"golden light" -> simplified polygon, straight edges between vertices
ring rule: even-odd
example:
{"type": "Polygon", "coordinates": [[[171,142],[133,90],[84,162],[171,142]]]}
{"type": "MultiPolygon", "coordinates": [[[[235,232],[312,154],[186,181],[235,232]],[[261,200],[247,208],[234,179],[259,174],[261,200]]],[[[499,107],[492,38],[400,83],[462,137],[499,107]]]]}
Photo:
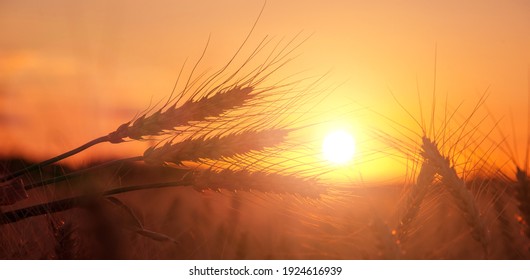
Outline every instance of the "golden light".
{"type": "Polygon", "coordinates": [[[323,142],[322,149],[323,155],[325,159],[333,163],[338,164],[344,164],[348,162],[353,158],[355,151],[355,143],[352,135],[344,130],[338,130],[330,133],[326,136],[323,142]]]}

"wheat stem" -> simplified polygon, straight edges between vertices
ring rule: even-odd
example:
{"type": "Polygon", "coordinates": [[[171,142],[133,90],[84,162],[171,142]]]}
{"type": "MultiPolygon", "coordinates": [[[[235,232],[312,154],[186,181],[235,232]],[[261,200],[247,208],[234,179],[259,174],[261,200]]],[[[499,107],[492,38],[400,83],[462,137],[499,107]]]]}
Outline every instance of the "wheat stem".
{"type": "Polygon", "coordinates": [[[132,157],[123,159],[114,160],[98,165],[92,166],[88,168],[80,170],[52,178],[38,182],[30,184],[24,185],[24,190],[29,190],[35,188],[57,183],[79,176],[91,171],[92,171],[117,164],[128,162],[139,161],[144,158],[141,156],[132,157]]]}
{"type": "Polygon", "coordinates": [[[291,193],[311,197],[316,197],[324,191],[315,180],[303,179],[293,175],[284,175],[273,173],[224,170],[220,172],[206,170],[193,173],[179,180],[175,181],[164,182],[136,185],[116,188],[96,194],[78,196],[32,206],[7,212],[0,213],[0,224],[7,224],[16,222],[20,220],[35,216],[63,211],[77,207],[81,207],[95,198],[142,190],[176,187],[192,186],[198,190],[207,189],[215,189],[222,188],[230,190],[256,190],[264,192],[285,193],[291,193]]]}
{"type": "Polygon", "coordinates": [[[183,179],[183,180],[167,182],[136,185],[112,189],[101,193],[98,195],[85,195],[53,201],[32,206],[7,212],[0,213],[0,224],[7,224],[17,222],[17,221],[36,216],[63,211],[78,207],[81,207],[92,201],[99,196],[108,196],[128,192],[142,190],[163,188],[172,187],[180,187],[190,185],[192,181],[188,179],[183,179]]]}
{"type": "Polygon", "coordinates": [[[67,158],[80,152],[97,144],[109,141],[109,136],[102,136],[86,143],[86,144],[67,152],[39,163],[33,164],[29,166],[0,178],[0,182],[6,182],[15,178],[19,177],[24,174],[34,171],[66,158],[67,158]]]}

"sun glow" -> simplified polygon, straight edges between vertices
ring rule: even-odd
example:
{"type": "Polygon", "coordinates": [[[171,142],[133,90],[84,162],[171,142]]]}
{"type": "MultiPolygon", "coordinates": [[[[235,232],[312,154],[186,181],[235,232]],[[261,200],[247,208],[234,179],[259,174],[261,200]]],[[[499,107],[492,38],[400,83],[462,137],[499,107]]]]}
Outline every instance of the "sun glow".
{"type": "Polygon", "coordinates": [[[322,150],[324,158],[329,161],[336,164],[344,164],[348,162],[353,158],[355,151],[355,143],[353,138],[351,134],[347,132],[342,130],[337,130],[339,131],[334,131],[328,134],[323,141],[322,150]]]}

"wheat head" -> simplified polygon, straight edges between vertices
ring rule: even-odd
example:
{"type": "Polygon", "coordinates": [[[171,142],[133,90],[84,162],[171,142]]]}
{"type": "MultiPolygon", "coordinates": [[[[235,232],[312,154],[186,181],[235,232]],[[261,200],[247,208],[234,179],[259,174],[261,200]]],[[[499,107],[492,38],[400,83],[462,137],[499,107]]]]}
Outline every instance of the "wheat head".
{"type": "Polygon", "coordinates": [[[198,161],[202,159],[209,159],[214,160],[241,155],[254,151],[262,150],[268,147],[273,147],[282,143],[285,139],[290,130],[284,129],[267,129],[260,131],[250,130],[246,131],[231,133],[227,135],[219,136],[215,136],[208,138],[204,136],[186,139],[180,142],[173,143],[171,141],[157,147],[151,147],[144,152],[143,159],[145,162],[153,164],[172,163],[179,165],[184,161],[198,161]]]}
{"type": "Polygon", "coordinates": [[[137,140],[141,140],[145,137],[158,135],[166,131],[172,130],[177,127],[188,125],[194,122],[204,121],[208,118],[217,117],[228,111],[242,106],[250,99],[254,96],[252,87],[241,87],[237,86],[231,89],[222,91],[212,95],[207,95],[197,100],[188,100],[182,106],[178,107],[176,103],[164,111],[161,109],[148,116],[145,114],[138,118],[133,122],[128,122],[121,125],[107,136],[109,142],[114,143],[124,142],[126,138],[137,140]]]}
{"type": "Polygon", "coordinates": [[[403,243],[407,239],[412,221],[413,221],[419,212],[421,204],[432,185],[437,170],[431,165],[427,159],[425,159],[421,166],[416,182],[409,191],[406,201],[405,210],[404,214],[401,215],[399,223],[394,233],[396,237],[396,242],[399,244],[403,243]]]}
{"type": "Polygon", "coordinates": [[[274,193],[283,194],[281,193],[300,195],[298,196],[317,198],[326,191],[326,187],[315,178],[304,178],[291,174],[284,175],[277,173],[257,172],[252,172],[245,170],[235,170],[225,169],[220,171],[208,170],[204,170],[195,172],[192,177],[192,185],[198,190],[211,189],[215,190],[220,189],[224,189],[232,191],[258,191],[268,193],[274,193]]]}
{"type": "MultiPolygon", "coordinates": [[[[516,194],[515,196],[518,202],[518,207],[523,220],[523,224],[526,226],[525,233],[528,239],[530,239],[530,228],[529,224],[530,218],[530,189],[528,177],[527,172],[517,167],[516,177],[517,179],[516,190],[516,194]]],[[[530,245],[528,249],[530,250],[530,245]]]]}
{"type": "Polygon", "coordinates": [[[462,213],[466,222],[471,229],[471,234],[474,239],[481,244],[487,256],[488,236],[487,230],[478,209],[473,196],[467,188],[465,183],[457,174],[454,168],[451,167],[449,159],[442,156],[435,142],[426,137],[423,137],[422,151],[422,155],[437,172],[441,177],[442,182],[452,196],[456,204],[462,213]]]}

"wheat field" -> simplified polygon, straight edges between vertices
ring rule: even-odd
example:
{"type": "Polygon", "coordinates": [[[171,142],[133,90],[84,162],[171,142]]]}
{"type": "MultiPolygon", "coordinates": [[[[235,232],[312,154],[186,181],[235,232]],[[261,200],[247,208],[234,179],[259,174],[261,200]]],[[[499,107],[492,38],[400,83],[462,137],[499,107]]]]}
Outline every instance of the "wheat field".
{"type": "Polygon", "coordinates": [[[528,177],[524,168],[518,165],[512,174],[505,174],[500,167],[488,161],[488,153],[478,155],[487,136],[481,135],[473,124],[475,111],[460,124],[449,116],[444,116],[442,132],[437,133],[422,124],[420,132],[410,135],[379,132],[380,139],[395,150],[394,156],[408,158],[411,178],[402,184],[364,186],[352,181],[338,183],[324,176],[330,169],[318,156],[319,151],[291,134],[322,121],[301,110],[326,93],[318,89],[314,80],[308,87],[298,88],[299,81],[263,86],[292,46],[287,44],[271,61],[254,71],[247,72],[243,65],[227,75],[223,69],[209,77],[191,81],[159,107],[151,109],[107,134],[65,153],[39,163],[29,164],[14,160],[4,162],[1,197],[2,213],[2,258],[100,259],[129,258],[152,259],[486,259],[528,259],[528,177]],[[97,144],[121,145],[131,141],[148,141],[153,144],[139,156],[96,162],[82,168],[71,170],[57,163],[97,144]]]}
{"type": "MultiPolygon", "coordinates": [[[[436,57],[432,92],[419,92],[414,100],[420,106],[412,107],[391,90],[379,107],[363,105],[335,94],[342,88],[331,71],[312,75],[288,67],[305,54],[301,51],[313,38],[304,31],[286,39],[255,35],[261,13],[241,42],[220,65],[206,60],[207,54],[216,50],[208,41],[194,62],[182,65],[171,91],[160,98],[153,98],[110,130],[96,121],[57,133],[57,140],[64,134],[91,135],[80,143],[64,145],[58,140],[61,151],[48,158],[25,156],[3,156],[0,165],[0,259],[510,259],[530,259],[530,191],[528,171],[528,147],[515,147],[516,137],[530,138],[529,132],[511,131],[507,121],[490,111],[491,91],[485,90],[480,97],[466,103],[437,91],[436,57]],[[374,120],[365,140],[356,143],[356,152],[333,142],[330,148],[337,153],[356,158],[353,168],[341,168],[322,152],[322,131],[334,123],[336,115],[347,121],[374,120]],[[385,180],[364,180],[363,170],[355,166],[372,163],[369,177],[385,180]],[[340,102],[323,110],[320,104],[337,97],[340,102]],[[376,164],[380,158],[389,159],[393,164],[376,164]],[[81,155],[91,159],[72,164],[81,155]],[[397,171],[397,179],[386,179],[397,171]],[[399,112],[404,118],[394,117],[393,112],[399,112]],[[105,153],[120,149],[121,153],[105,153]]],[[[67,114],[71,119],[82,113],[72,110],[67,114]]]]}

